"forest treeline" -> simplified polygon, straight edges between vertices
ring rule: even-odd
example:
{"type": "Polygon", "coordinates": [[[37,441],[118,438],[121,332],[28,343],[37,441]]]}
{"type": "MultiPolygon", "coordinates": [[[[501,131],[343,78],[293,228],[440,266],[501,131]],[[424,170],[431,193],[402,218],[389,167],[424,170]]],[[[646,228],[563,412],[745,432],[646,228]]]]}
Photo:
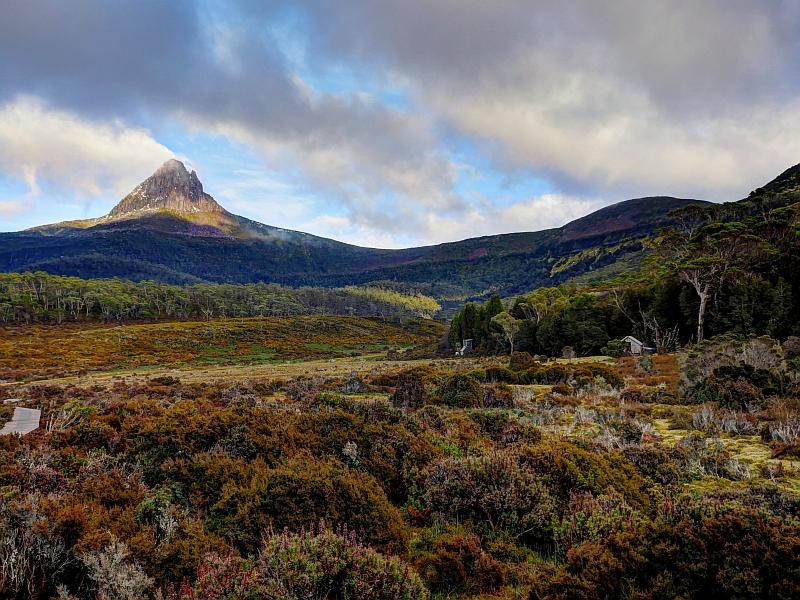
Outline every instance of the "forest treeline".
{"type": "Polygon", "coordinates": [[[649,347],[670,349],[721,334],[768,336],[782,341],[800,331],[796,315],[800,313],[800,205],[795,198],[759,189],[746,201],[704,207],[691,205],[671,213],[676,225],[659,230],[656,237],[648,241],[653,251],[646,266],[637,273],[582,288],[572,285],[542,288],[507,303],[508,313],[516,321],[512,329],[500,327],[493,318],[498,312],[499,297],[483,305],[471,303],[464,306],[451,322],[450,345],[455,346],[470,338],[476,347],[488,351],[507,351],[512,340],[516,349],[538,354],[560,355],[565,347],[573,348],[578,355],[598,354],[611,341],[632,334],[649,347]],[[515,330],[513,340],[507,334],[515,330]]]}
{"type": "Polygon", "coordinates": [[[165,319],[210,319],[220,317],[244,317],[325,314],[384,316],[412,316],[430,318],[441,308],[436,301],[412,290],[393,288],[391,283],[333,289],[305,287],[295,289],[264,283],[241,285],[219,284],[170,285],[151,281],[134,282],[118,279],[85,279],[52,275],[43,272],[0,274],[0,321],[10,323],[53,322],[97,320],[105,321],[165,319]]]}

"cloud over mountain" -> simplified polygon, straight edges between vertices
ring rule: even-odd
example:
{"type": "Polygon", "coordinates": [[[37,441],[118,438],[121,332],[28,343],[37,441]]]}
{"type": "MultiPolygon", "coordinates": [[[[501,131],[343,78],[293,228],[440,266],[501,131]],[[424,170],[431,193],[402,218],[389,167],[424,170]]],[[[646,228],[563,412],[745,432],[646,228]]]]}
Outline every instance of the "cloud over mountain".
{"type": "MultiPolygon", "coordinates": [[[[13,0],[0,7],[0,129],[13,127],[15,107],[25,106],[99,130],[137,132],[133,154],[152,168],[170,152],[211,162],[197,147],[197,136],[220,138],[244,147],[270,174],[293,189],[287,202],[308,203],[294,226],[335,227],[344,237],[365,235],[397,241],[438,241],[482,233],[538,227],[524,207],[548,205],[546,221],[570,219],[576,205],[551,199],[566,197],[588,207],[628,197],[659,193],[724,200],[738,197],[800,156],[800,117],[798,91],[800,9],[795,2],[769,0],[623,1],[614,3],[501,0],[491,3],[467,0],[456,5],[428,0],[269,1],[233,0],[187,2],[80,0],[67,7],[54,0],[13,0]]],[[[36,167],[37,176],[53,182],[63,195],[111,192],[94,174],[73,182],[54,161],[36,167]]],[[[7,188],[28,175],[3,158],[7,188]]],[[[127,184],[151,170],[139,166],[116,170],[127,184]]],[[[95,169],[91,151],[76,153],[77,172],[95,169]]],[[[256,198],[241,199],[256,213],[265,211],[256,198]]],[[[0,202],[17,201],[6,192],[0,187],[0,202]]]]}

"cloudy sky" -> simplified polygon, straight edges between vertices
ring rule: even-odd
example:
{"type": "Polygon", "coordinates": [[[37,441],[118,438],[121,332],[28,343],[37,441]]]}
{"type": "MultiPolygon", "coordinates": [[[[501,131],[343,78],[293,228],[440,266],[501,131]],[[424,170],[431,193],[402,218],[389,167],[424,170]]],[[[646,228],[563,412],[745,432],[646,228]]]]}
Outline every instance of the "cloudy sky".
{"type": "Polygon", "coordinates": [[[0,231],[11,231],[49,222],[100,216],[172,155],[196,169],[207,190],[228,210],[260,221],[365,245],[392,247],[434,243],[480,235],[554,227],[615,201],[652,194],[719,200],[738,199],[800,160],[800,2],[787,0],[392,0],[6,0],[0,3],[0,231]]]}

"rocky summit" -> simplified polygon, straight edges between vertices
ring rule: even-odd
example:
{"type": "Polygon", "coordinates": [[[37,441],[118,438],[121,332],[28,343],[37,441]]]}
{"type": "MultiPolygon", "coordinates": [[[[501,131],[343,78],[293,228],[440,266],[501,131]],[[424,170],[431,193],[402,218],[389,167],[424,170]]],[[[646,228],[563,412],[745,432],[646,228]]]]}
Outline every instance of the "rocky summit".
{"type": "Polygon", "coordinates": [[[153,211],[164,209],[190,213],[205,212],[226,212],[212,197],[203,191],[203,186],[193,169],[190,173],[181,161],[171,158],[159,168],[155,173],[140,184],[110,211],[109,217],[117,217],[140,211],[153,211]]]}

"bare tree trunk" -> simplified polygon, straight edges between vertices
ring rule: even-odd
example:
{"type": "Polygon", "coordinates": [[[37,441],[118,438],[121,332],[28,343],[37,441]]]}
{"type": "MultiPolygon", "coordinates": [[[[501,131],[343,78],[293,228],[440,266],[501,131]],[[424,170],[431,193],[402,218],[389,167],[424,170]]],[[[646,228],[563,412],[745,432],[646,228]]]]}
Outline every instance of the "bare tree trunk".
{"type": "Polygon", "coordinates": [[[700,298],[700,304],[698,316],[698,323],[697,342],[698,344],[702,342],[704,337],[704,327],[705,315],[708,297],[708,286],[706,286],[703,291],[698,291],[700,298]]]}

